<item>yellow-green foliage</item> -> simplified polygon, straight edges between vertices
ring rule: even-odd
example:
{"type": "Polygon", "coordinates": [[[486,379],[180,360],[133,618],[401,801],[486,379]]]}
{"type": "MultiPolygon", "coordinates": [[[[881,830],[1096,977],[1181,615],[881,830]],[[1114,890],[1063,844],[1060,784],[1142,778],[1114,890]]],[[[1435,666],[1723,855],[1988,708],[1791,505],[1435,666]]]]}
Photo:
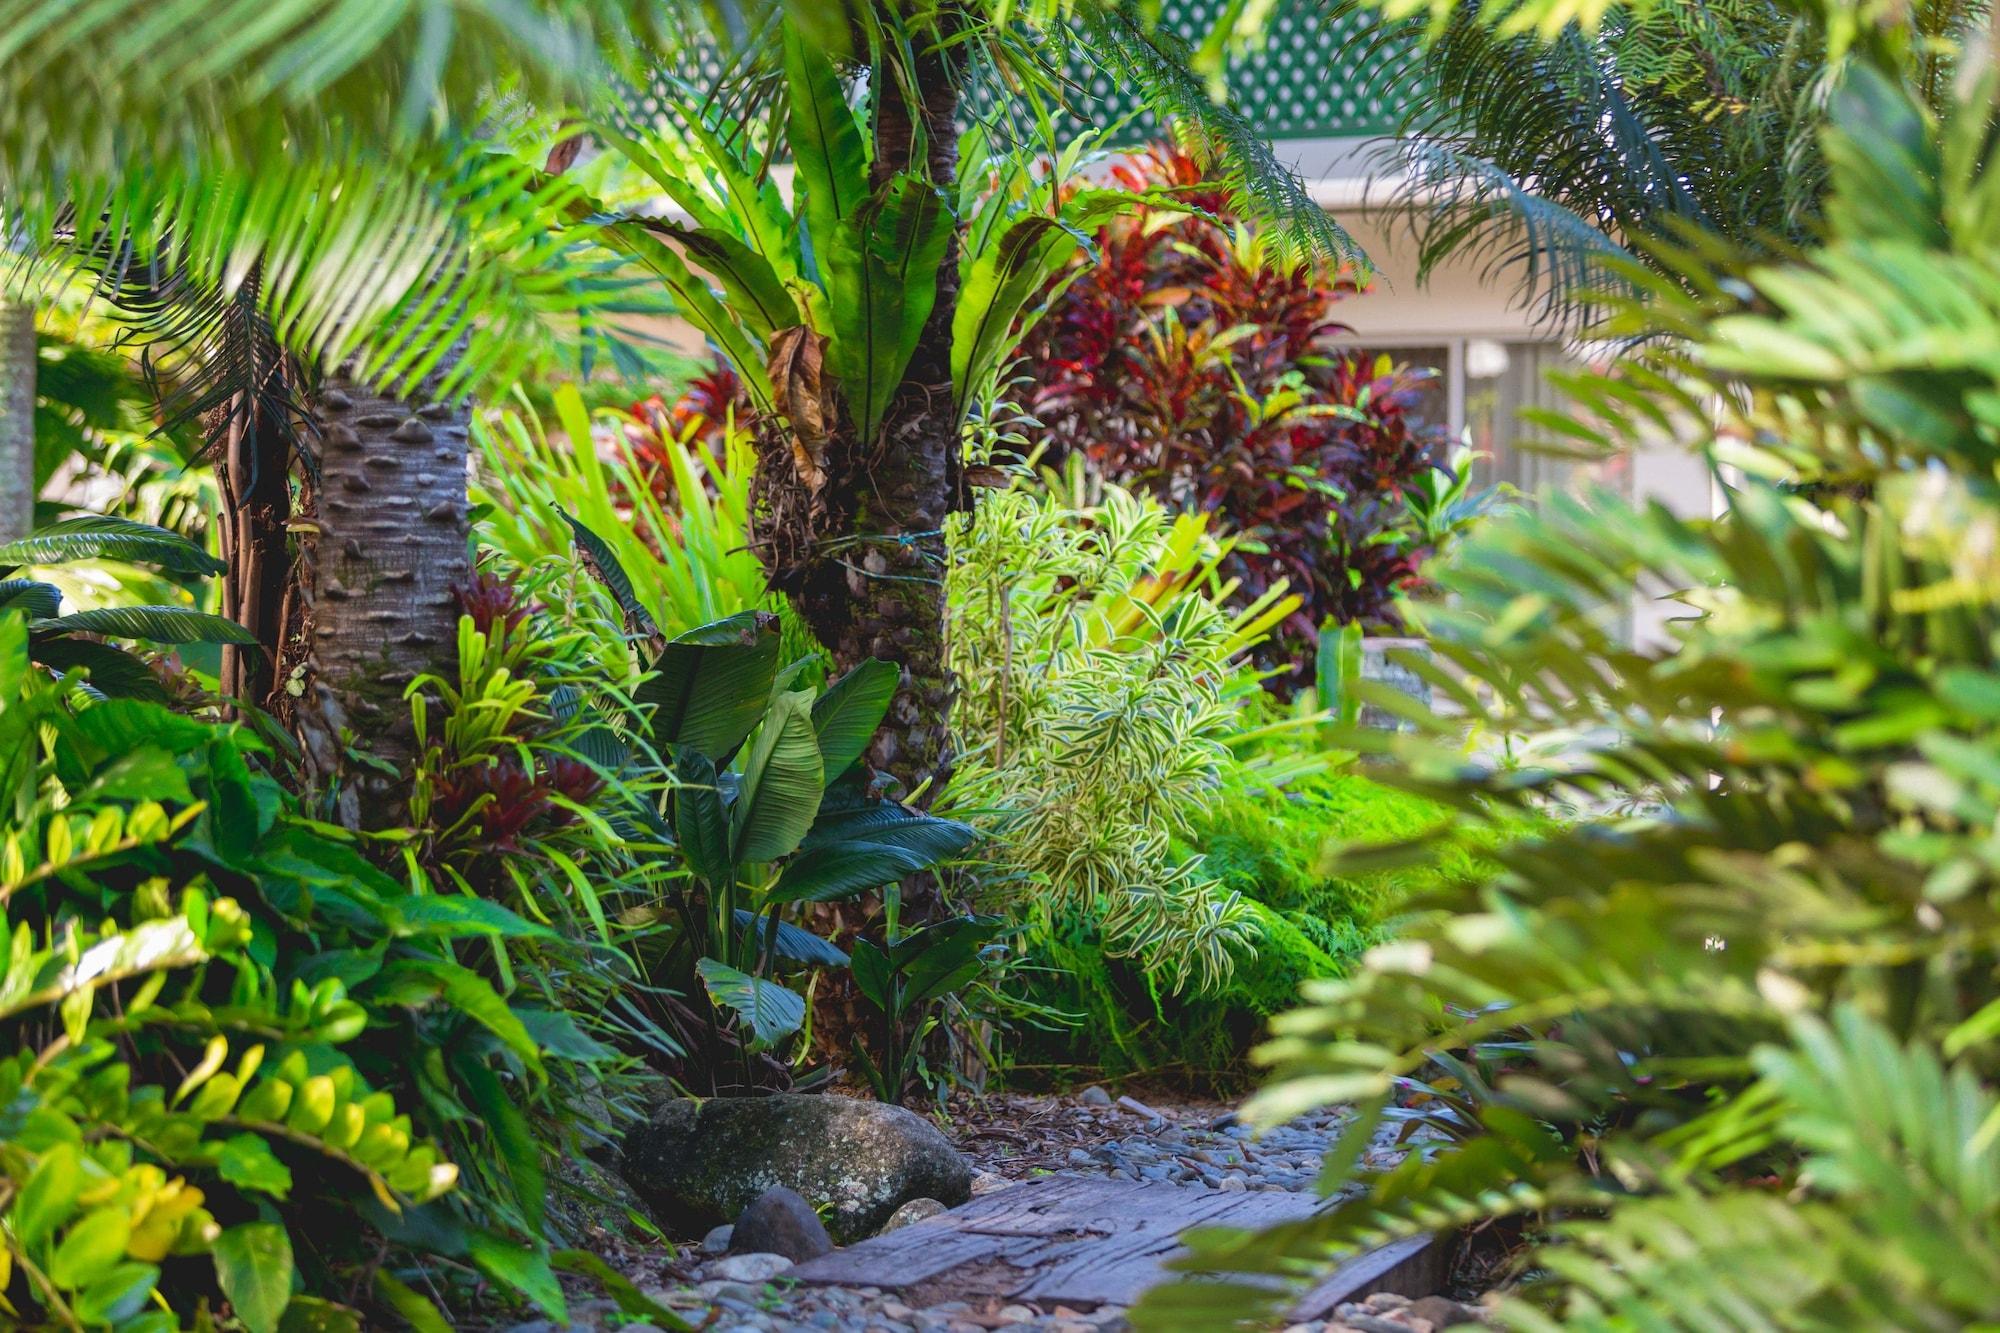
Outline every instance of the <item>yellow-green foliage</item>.
{"type": "Polygon", "coordinates": [[[1226,981],[1210,993],[1173,995],[1129,962],[1100,958],[1088,932],[1072,925],[1053,931],[1048,971],[1030,973],[1034,998],[1080,1019],[1068,1032],[1029,1036],[1020,1055],[1024,1062],[1082,1066],[1115,1073],[1164,1071],[1219,1086],[1241,1080],[1246,1051],[1261,1037],[1266,1019],[1295,1005],[1305,982],[1344,975],[1366,949],[1380,940],[1404,903],[1432,887],[1490,870],[1472,851],[1457,850],[1434,863],[1349,872],[1335,871],[1332,854],[1336,849],[1421,837],[1452,818],[1446,807],[1349,772],[1313,774],[1277,789],[1234,767],[1225,767],[1225,785],[1174,844],[1180,854],[1201,856],[1205,871],[1240,901],[1247,927],[1226,981]]]}
{"type": "Polygon", "coordinates": [[[953,718],[962,756],[945,799],[961,815],[985,815],[999,833],[1000,855],[1017,874],[1003,877],[1008,908],[1049,938],[1059,923],[1084,922],[1111,955],[1137,958],[1171,988],[1220,985],[1255,928],[1242,902],[1174,842],[1205,809],[1233,761],[1227,743],[1240,727],[1231,689],[1256,687],[1243,655],[1291,605],[1275,594],[1241,610],[1227,609],[1214,569],[1224,549],[1197,515],[1172,516],[1159,504],[1108,486],[1097,503],[1084,505],[1025,484],[982,494],[973,513],[953,522],[948,643],[959,690],[953,718]]]}

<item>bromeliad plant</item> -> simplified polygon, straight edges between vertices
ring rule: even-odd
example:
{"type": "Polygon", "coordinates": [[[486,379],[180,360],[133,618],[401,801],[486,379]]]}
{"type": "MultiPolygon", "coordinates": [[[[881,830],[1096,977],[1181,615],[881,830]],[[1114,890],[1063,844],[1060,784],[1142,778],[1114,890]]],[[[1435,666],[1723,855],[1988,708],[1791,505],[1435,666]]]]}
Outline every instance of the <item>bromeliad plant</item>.
{"type": "MultiPolygon", "coordinates": [[[[1999,82],[1987,52],[1940,122],[1868,44],[1896,40],[1889,26],[1853,36],[1855,60],[1830,108],[1825,244],[1772,262],[1710,236],[1657,247],[1665,278],[1632,270],[1648,301],[1620,313],[1612,335],[1676,335],[1613,375],[1575,377],[1587,415],[1569,433],[1629,447],[1660,427],[1704,429],[1728,507],[1714,520],[1572,500],[1486,529],[1445,577],[1458,602],[1427,619],[1441,663],[1410,665],[1496,732],[1584,737],[1533,765],[1472,764],[1446,734],[1394,742],[1406,762],[1397,779],[1464,812],[1442,842],[1550,804],[1630,810],[1494,850],[1499,875],[1446,892],[1348,980],[1317,986],[1263,1054],[1280,1070],[1260,1109],[1274,1120],[1324,1100],[1353,1100],[1362,1111],[1332,1169],[1346,1170],[1394,1104],[1412,1104],[1447,1134],[1317,1218],[1258,1236],[1210,1236],[1187,1263],[1200,1271],[1299,1276],[1382,1239],[1506,1219],[1528,1229],[1527,1284],[1495,1312],[1506,1328],[1950,1329],[1990,1324],[2000,1313],[2000,883],[1993,842],[2000,799],[2000,604],[1995,595],[1999,372],[1982,351],[2000,337],[2000,178],[1992,129],[1999,82]],[[1663,644],[1621,644],[1604,616],[1638,585],[1675,589],[1692,610],[1663,644]]],[[[1162,1291],[1139,1315],[1148,1326],[1210,1329],[1272,1303],[1276,1291],[1245,1284],[1162,1291]]]]}

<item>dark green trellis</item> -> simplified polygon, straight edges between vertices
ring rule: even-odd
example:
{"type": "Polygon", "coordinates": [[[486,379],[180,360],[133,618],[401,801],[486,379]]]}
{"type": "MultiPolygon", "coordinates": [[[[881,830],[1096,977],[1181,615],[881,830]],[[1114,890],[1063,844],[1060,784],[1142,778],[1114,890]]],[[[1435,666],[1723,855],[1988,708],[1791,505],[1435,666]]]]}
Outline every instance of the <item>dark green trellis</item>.
{"type": "MultiPolygon", "coordinates": [[[[1271,140],[1374,136],[1393,132],[1409,99],[1404,66],[1377,53],[1358,59],[1356,53],[1374,46],[1361,25],[1371,21],[1360,14],[1327,19],[1322,0],[1278,0],[1261,47],[1239,54],[1227,64],[1228,91],[1237,108],[1271,140]]],[[[1157,137],[1163,128],[1143,108],[1141,94],[1077,52],[1064,69],[1072,112],[1066,132],[1112,124],[1137,111],[1124,138],[1137,142],[1157,137]]],[[[677,88],[663,75],[642,93],[628,94],[627,110],[634,120],[674,116],[687,90],[710,88],[723,73],[721,58],[712,51],[684,53],[678,73],[684,84],[677,88]]],[[[1226,0],[1163,0],[1161,25],[1196,44],[1213,28],[1226,0]]]]}
{"type": "MultiPolygon", "coordinates": [[[[1271,140],[1378,136],[1394,132],[1407,99],[1400,68],[1377,59],[1355,60],[1355,52],[1371,44],[1359,26],[1370,21],[1361,15],[1328,20],[1322,4],[1307,0],[1280,0],[1267,26],[1263,47],[1236,56],[1227,66],[1228,92],[1239,110],[1271,140]]],[[[1069,76],[1088,92],[1090,123],[1104,125],[1140,107],[1138,90],[1120,85],[1109,73],[1084,65],[1073,65],[1069,76]]],[[[1161,25],[1196,43],[1214,26],[1225,0],[1164,0],[1161,25]]],[[[1153,137],[1161,128],[1143,111],[1132,123],[1138,137],[1153,137]]]]}

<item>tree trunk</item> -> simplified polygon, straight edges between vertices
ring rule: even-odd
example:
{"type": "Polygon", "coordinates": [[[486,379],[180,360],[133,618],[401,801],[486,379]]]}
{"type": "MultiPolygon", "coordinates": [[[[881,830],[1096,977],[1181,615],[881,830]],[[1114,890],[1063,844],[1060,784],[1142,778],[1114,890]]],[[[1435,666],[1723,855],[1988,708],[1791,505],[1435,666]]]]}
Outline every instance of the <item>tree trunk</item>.
{"type": "Polygon", "coordinates": [[[293,710],[310,784],[349,827],[382,827],[399,821],[417,753],[405,689],[419,674],[452,671],[458,611],[455,589],[470,577],[467,481],[470,404],[437,400],[435,390],[456,359],[450,356],[411,400],[395,398],[357,384],[343,371],[330,380],[319,398],[320,470],[300,557],[305,660],[293,710]],[[351,763],[348,748],[364,744],[373,763],[351,763]]]}
{"type": "MultiPolygon", "coordinates": [[[[958,296],[958,238],[954,234],[940,269],[935,302],[876,441],[853,441],[829,451],[831,506],[851,516],[855,544],[809,569],[796,599],[800,613],[843,670],[873,656],[899,665],[902,685],[868,755],[875,767],[899,777],[908,791],[935,792],[949,775],[951,685],[945,657],[945,518],[961,505],[961,449],[952,397],[950,365],[951,329],[958,296]]],[[[874,174],[877,185],[903,170],[916,170],[950,196],[957,166],[957,47],[939,48],[949,29],[941,19],[935,37],[916,57],[915,78],[921,101],[913,106],[888,71],[875,72],[884,99],[878,112],[874,174]]]]}
{"type": "Polygon", "coordinates": [[[261,293],[261,272],[253,272],[237,294],[237,318],[225,327],[232,344],[224,353],[250,369],[250,382],[205,424],[224,500],[219,525],[221,556],[228,567],[223,583],[223,614],[249,629],[257,638],[257,647],[224,645],[219,678],[222,692],[246,705],[270,707],[289,629],[284,620],[294,574],[290,555],[291,461],[301,431],[294,408],[300,372],[278,343],[256,303],[261,293]]]}
{"type": "Polygon", "coordinates": [[[37,351],[33,306],[0,298],[0,544],[27,535],[33,528],[36,496],[34,411],[36,399],[37,351]]]}

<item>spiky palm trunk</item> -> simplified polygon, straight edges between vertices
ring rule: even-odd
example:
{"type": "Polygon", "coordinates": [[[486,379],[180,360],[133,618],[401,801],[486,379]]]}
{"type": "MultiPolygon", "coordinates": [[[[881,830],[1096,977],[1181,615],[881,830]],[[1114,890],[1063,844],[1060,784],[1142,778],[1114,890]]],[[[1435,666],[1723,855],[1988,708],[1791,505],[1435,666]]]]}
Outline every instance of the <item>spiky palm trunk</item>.
{"type": "MultiPolygon", "coordinates": [[[[909,790],[940,787],[949,772],[951,683],[945,656],[944,521],[961,503],[961,453],[950,371],[951,331],[958,295],[956,235],[938,271],[936,300],[876,442],[856,441],[829,453],[842,466],[830,480],[833,510],[849,514],[860,541],[810,571],[797,599],[801,613],[842,670],[873,656],[901,667],[901,688],[868,756],[875,767],[898,776],[909,790]]],[[[917,101],[884,72],[873,169],[877,186],[902,171],[917,170],[950,196],[956,173],[959,95],[955,47],[943,47],[941,39],[917,54],[914,67],[917,101]]]]}
{"type": "Polygon", "coordinates": [[[32,529],[35,499],[35,442],[34,413],[36,397],[37,349],[33,307],[0,298],[0,543],[26,535],[32,529]]]}
{"type": "Polygon", "coordinates": [[[321,449],[318,486],[301,552],[305,670],[293,711],[311,782],[322,795],[334,796],[337,817],[352,827],[376,827],[395,822],[417,755],[405,689],[419,675],[451,669],[458,613],[454,589],[469,577],[467,479],[470,404],[439,400],[435,391],[451,368],[449,357],[415,396],[400,399],[360,385],[344,372],[331,378],[319,399],[321,449]],[[373,763],[351,763],[343,733],[364,743],[373,763]]]}

